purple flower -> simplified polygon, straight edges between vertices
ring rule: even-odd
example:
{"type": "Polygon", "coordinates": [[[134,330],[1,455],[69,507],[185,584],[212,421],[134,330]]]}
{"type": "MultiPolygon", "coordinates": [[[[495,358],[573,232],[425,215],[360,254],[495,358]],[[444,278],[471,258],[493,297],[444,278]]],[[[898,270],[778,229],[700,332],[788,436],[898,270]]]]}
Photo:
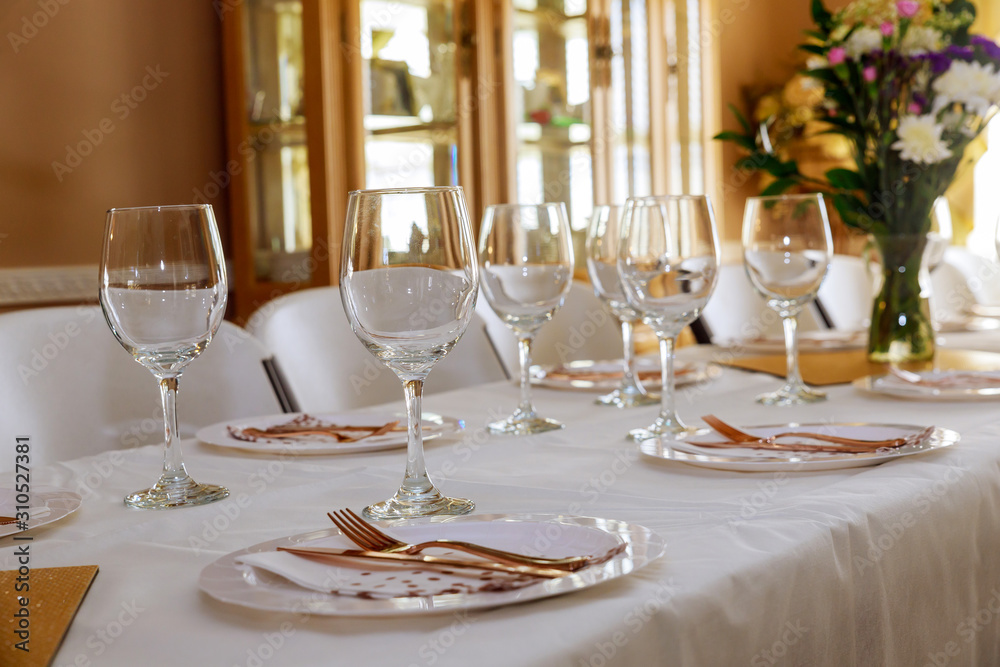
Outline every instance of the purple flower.
{"type": "Polygon", "coordinates": [[[971,61],[974,56],[973,48],[964,46],[949,45],[944,52],[951,60],[958,60],[971,61]]]}
{"type": "Polygon", "coordinates": [[[983,36],[977,35],[971,37],[971,44],[973,45],[980,46],[988,57],[994,60],[1000,61],[1000,46],[991,40],[983,36]]]}

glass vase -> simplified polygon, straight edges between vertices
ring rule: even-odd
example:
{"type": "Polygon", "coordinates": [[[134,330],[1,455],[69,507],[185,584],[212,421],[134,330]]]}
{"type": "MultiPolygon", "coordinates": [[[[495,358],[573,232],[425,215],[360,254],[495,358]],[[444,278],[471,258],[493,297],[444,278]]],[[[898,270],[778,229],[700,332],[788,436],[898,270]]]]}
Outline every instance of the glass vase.
{"type": "Polygon", "coordinates": [[[868,346],[869,361],[894,364],[930,360],[934,355],[935,338],[929,307],[930,278],[924,259],[928,238],[926,234],[893,234],[872,237],[881,257],[881,283],[874,300],[868,346]]]}

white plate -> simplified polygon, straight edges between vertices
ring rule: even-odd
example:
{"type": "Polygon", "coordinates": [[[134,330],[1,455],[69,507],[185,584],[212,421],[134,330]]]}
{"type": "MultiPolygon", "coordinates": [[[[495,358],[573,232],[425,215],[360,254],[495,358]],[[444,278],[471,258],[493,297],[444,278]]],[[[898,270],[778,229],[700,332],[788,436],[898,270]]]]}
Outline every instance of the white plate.
{"type": "MultiPolygon", "coordinates": [[[[989,374],[997,378],[997,382],[993,386],[935,387],[911,383],[891,375],[871,376],[856,379],[851,385],[864,392],[913,400],[946,401],[960,401],[993,400],[1000,398],[1000,373],[994,372],[989,374]]],[[[918,372],[920,376],[931,380],[945,378],[951,374],[947,371],[918,372]]]]}
{"type": "MultiPolygon", "coordinates": [[[[697,447],[698,441],[709,442],[724,441],[723,437],[713,431],[682,441],[661,441],[657,439],[642,441],[639,446],[641,453],[654,458],[672,460],[709,468],[738,471],[812,471],[871,466],[891,460],[953,445],[960,440],[959,434],[951,429],[937,428],[922,442],[893,449],[883,449],[862,453],[836,453],[818,452],[814,453],[752,449],[724,449],[697,447]]],[[[807,431],[860,439],[878,440],[912,435],[925,430],[927,426],[857,423],[815,423],[811,424],[784,424],[753,427],[740,427],[743,431],[764,437],[786,431],[807,431]]]]}
{"type": "MultiPolygon", "coordinates": [[[[798,348],[801,353],[856,349],[864,347],[867,343],[868,331],[818,330],[816,331],[800,332],[798,336],[798,348]]],[[[754,353],[783,353],[785,349],[785,342],[782,336],[763,338],[723,341],[720,346],[733,350],[754,353]]]]}
{"type": "MultiPolygon", "coordinates": [[[[31,489],[29,496],[29,517],[27,523],[29,529],[57,521],[78,509],[82,502],[82,497],[78,494],[67,489],[55,488],[47,488],[31,489]]],[[[0,516],[16,516],[19,494],[13,488],[0,488],[0,516]]],[[[0,526],[0,537],[8,536],[22,531],[14,524],[0,526]]]]}
{"type": "MultiPolygon", "coordinates": [[[[621,385],[623,360],[583,360],[573,361],[561,366],[549,365],[537,365],[531,367],[531,381],[534,385],[557,389],[574,389],[592,391],[612,391],[621,385]],[[599,379],[586,378],[582,379],[571,377],[576,374],[583,376],[595,374],[607,375],[599,379]],[[550,374],[554,372],[560,372],[556,377],[550,374]]],[[[704,381],[712,377],[710,364],[675,361],[675,386],[679,387],[704,381]]],[[[636,370],[640,372],[652,372],[656,374],[643,380],[643,386],[655,392],[661,386],[659,358],[644,356],[636,357],[636,370]]]]}
{"type": "MultiPolygon", "coordinates": [[[[664,541],[645,527],[608,519],[551,515],[474,515],[461,517],[439,517],[378,523],[394,536],[412,542],[441,538],[459,539],[532,555],[549,556],[604,554],[617,549],[617,553],[604,563],[590,566],[568,576],[555,579],[541,579],[519,589],[423,596],[369,599],[350,594],[360,588],[351,585],[357,580],[366,581],[361,573],[378,567],[370,561],[359,561],[358,569],[330,566],[331,579],[344,594],[323,593],[301,587],[282,577],[237,561],[242,555],[274,551],[277,546],[298,545],[320,541],[345,548],[356,548],[334,528],[269,541],[224,556],[205,568],[198,579],[201,589],[220,601],[252,608],[282,612],[292,611],[334,616],[375,616],[453,612],[457,610],[496,607],[568,593],[629,574],[660,556],[664,550],[664,541]]],[[[404,576],[417,568],[404,566],[399,569],[404,576]]],[[[431,549],[427,555],[439,553],[431,549]]]]}
{"type": "MultiPolygon", "coordinates": [[[[254,428],[263,429],[288,422],[305,413],[290,413],[223,422],[203,428],[196,433],[197,438],[207,444],[249,452],[300,455],[313,455],[376,451],[406,447],[408,434],[403,430],[367,438],[354,442],[337,442],[333,437],[309,436],[248,442],[234,437],[229,433],[229,426],[237,429],[254,428]]],[[[328,422],[347,425],[378,426],[398,420],[405,429],[406,416],[402,414],[377,413],[322,414],[308,413],[313,417],[328,422]]],[[[423,440],[431,440],[461,429],[465,424],[460,420],[431,413],[422,413],[423,440]]]]}

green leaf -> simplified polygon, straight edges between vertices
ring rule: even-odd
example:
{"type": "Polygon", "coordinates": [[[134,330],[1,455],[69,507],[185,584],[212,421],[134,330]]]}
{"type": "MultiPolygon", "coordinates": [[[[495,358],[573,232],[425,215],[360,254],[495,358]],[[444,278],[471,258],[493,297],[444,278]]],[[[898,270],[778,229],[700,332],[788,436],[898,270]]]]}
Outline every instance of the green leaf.
{"type": "Polygon", "coordinates": [[[829,34],[832,28],[832,15],[825,7],[822,0],[812,0],[811,7],[811,12],[813,20],[816,24],[825,34],[829,34]]]}
{"type": "Polygon", "coordinates": [[[745,149],[751,151],[756,150],[756,142],[753,137],[732,131],[724,131],[717,134],[713,137],[714,140],[729,141],[733,142],[745,149]]]}
{"type": "Polygon", "coordinates": [[[760,194],[763,196],[769,196],[781,194],[798,184],[797,180],[790,178],[779,178],[766,187],[760,194]]]}
{"type": "Polygon", "coordinates": [[[749,122],[736,106],[731,103],[728,106],[731,111],[744,129],[747,135],[755,136],[754,130],[749,122]]]}
{"type": "Polygon", "coordinates": [[[826,40],[827,36],[825,33],[811,30],[806,30],[808,31],[804,31],[804,34],[811,37],[822,40],[826,40]]]}
{"type": "Polygon", "coordinates": [[[769,170],[772,175],[779,177],[786,177],[799,174],[799,170],[796,161],[790,160],[791,161],[779,162],[769,170]]]}
{"type": "Polygon", "coordinates": [[[815,44],[802,44],[798,46],[800,50],[822,56],[825,56],[826,52],[826,48],[822,46],[815,44]]]}
{"type": "Polygon", "coordinates": [[[860,199],[853,195],[847,194],[835,194],[833,197],[834,206],[840,215],[843,221],[849,226],[857,228],[863,228],[862,222],[865,215],[866,206],[860,199]]]}
{"type": "Polygon", "coordinates": [[[827,171],[825,175],[830,184],[836,188],[846,190],[856,190],[863,189],[865,185],[865,181],[863,177],[855,171],[842,168],[835,168],[827,171]]]}

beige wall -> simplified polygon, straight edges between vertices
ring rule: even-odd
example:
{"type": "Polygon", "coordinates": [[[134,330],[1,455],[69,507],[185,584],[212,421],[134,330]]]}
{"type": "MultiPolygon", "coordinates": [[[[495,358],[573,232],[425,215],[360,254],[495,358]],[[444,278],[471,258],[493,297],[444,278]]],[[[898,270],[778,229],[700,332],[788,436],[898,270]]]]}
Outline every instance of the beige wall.
{"type": "MultiPolygon", "coordinates": [[[[0,10],[0,268],[98,263],[107,207],[189,203],[224,162],[224,148],[220,24],[210,0],[3,0],[0,10]],[[90,154],[77,160],[67,156],[67,145],[90,154]]],[[[212,202],[224,227],[227,209],[224,194],[212,202]]]]}
{"type": "MultiPolygon", "coordinates": [[[[804,31],[812,27],[808,0],[714,0],[715,37],[719,45],[719,64],[721,119],[723,129],[736,130],[740,127],[726,105],[732,104],[747,114],[744,92],[748,87],[763,84],[780,84],[789,78],[801,65],[801,56],[796,46],[804,41],[804,31]]],[[[734,172],[731,166],[744,154],[732,144],[724,143],[722,150],[720,181],[715,189],[716,197],[722,196],[722,235],[729,239],[739,239],[745,198],[760,193],[756,182],[734,172]]],[[[828,6],[845,5],[827,0],[828,6]]]]}

